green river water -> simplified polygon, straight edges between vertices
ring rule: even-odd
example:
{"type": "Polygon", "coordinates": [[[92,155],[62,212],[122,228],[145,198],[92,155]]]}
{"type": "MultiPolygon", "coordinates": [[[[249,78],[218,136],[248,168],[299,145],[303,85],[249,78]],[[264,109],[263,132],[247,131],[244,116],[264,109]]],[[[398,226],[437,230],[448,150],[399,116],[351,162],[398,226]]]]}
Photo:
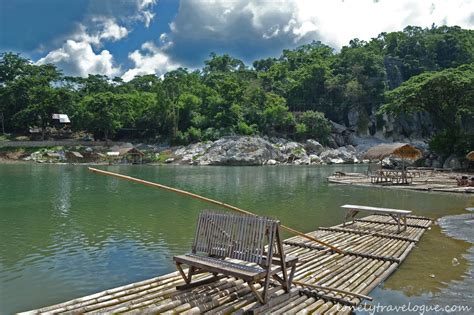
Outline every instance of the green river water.
{"type": "MultiPolygon", "coordinates": [[[[84,166],[20,164],[0,165],[0,315],[37,308],[174,271],[172,255],[186,253],[190,248],[197,216],[202,208],[216,208],[202,202],[155,189],[90,173],[84,166]]],[[[308,232],[320,226],[329,226],[341,223],[343,212],[339,207],[347,203],[410,209],[416,214],[434,218],[465,213],[464,208],[474,206],[472,195],[453,195],[336,185],[328,184],[325,178],[336,170],[350,171],[364,171],[365,166],[284,167],[216,167],[146,166],[113,166],[101,168],[172,186],[226,202],[257,213],[277,217],[286,225],[308,232]]],[[[378,301],[403,303],[409,300],[428,302],[439,295],[453,283],[462,283],[472,263],[465,257],[472,245],[467,242],[447,237],[437,224],[422,237],[421,241],[395,274],[372,294],[378,301]],[[461,264],[453,266],[451,262],[456,257],[461,264]]]]}

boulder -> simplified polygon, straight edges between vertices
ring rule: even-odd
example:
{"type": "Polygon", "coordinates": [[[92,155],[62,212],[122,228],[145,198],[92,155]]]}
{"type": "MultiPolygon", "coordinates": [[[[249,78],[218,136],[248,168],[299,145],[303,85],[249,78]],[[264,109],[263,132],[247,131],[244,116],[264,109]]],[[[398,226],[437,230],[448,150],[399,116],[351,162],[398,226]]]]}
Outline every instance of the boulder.
{"type": "Polygon", "coordinates": [[[450,155],[445,161],[443,165],[443,168],[446,169],[451,169],[455,170],[457,169],[461,169],[462,167],[461,163],[459,159],[456,155],[450,155]]]}
{"type": "Polygon", "coordinates": [[[195,160],[200,156],[201,156],[209,149],[212,144],[213,143],[205,143],[199,142],[201,143],[197,143],[191,144],[185,147],[181,147],[174,151],[173,155],[179,159],[180,159],[181,163],[188,164],[195,164],[195,160]]]}
{"type": "Polygon", "coordinates": [[[431,167],[436,168],[441,168],[443,165],[440,160],[436,159],[437,160],[432,160],[431,167]]]}
{"type": "Polygon", "coordinates": [[[202,165],[263,165],[266,161],[271,160],[279,161],[283,160],[282,154],[272,144],[260,137],[237,137],[226,137],[216,141],[208,148],[204,154],[195,159],[195,164],[202,165]]]}
{"type": "Polygon", "coordinates": [[[324,151],[324,147],[317,141],[312,139],[307,139],[304,145],[306,151],[310,153],[320,154],[321,153],[324,151]]]}
{"type": "Polygon", "coordinates": [[[271,159],[267,161],[266,164],[267,165],[275,165],[279,162],[275,161],[277,160],[271,159]]]}
{"type": "Polygon", "coordinates": [[[329,164],[353,163],[357,163],[359,161],[356,157],[355,152],[350,150],[345,147],[343,147],[336,149],[332,149],[322,152],[320,156],[321,160],[329,164]]]}
{"type": "Polygon", "coordinates": [[[311,164],[315,164],[317,165],[322,164],[323,161],[322,160],[318,155],[312,154],[313,155],[309,155],[310,162],[311,164]]]}

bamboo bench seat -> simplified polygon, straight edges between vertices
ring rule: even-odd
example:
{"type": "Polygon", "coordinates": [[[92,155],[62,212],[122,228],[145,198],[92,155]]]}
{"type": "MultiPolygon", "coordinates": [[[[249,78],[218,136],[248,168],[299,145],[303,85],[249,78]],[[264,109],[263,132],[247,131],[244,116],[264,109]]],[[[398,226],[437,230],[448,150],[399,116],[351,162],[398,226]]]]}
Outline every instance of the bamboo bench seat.
{"type": "Polygon", "coordinates": [[[347,204],[340,207],[348,210],[345,216],[344,221],[342,226],[345,227],[347,219],[352,219],[352,225],[355,221],[355,218],[358,213],[362,211],[378,214],[382,214],[390,216],[397,224],[397,233],[400,233],[402,231],[401,227],[403,224],[403,231],[407,230],[407,216],[413,212],[409,210],[404,210],[387,208],[383,208],[367,206],[355,205],[350,205],[347,204]]]}
{"type": "Polygon", "coordinates": [[[271,279],[275,280],[287,293],[290,289],[296,265],[298,258],[285,257],[279,230],[279,221],[263,217],[225,214],[217,212],[203,211],[199,217],[191,253],[172,257],[177,267],[186,284],[177,287],[177,289],[185,289],[214,281],[219,279],[219,274],[235,277],[246,281],[260,303],[265,304],[268,298],[268,289],[271,279]],[[192,275],[204,272],[212,273],[214,277],[192,283],[192,275]],[[254,288],[254,284],[262,282],[263,292],[259,292],[254,288]],[[187,275],[183,269],[182,264],[189,266],[187,275]]]}
{"type": "Polygon", "coordinates": [[[218,258],[202,256],[190,254],[175,256],[174,259],[176,262],[185,263],[192,263],[193,266],[205,269],[210,272],[219,272],[223,269],[225,269],[228,275],[239,278],[244,280],[249,281],[257,279],[267,272],[266,270],[258,266],[253,266],[243,265],[242,263],[225,260],[218,258]]]}

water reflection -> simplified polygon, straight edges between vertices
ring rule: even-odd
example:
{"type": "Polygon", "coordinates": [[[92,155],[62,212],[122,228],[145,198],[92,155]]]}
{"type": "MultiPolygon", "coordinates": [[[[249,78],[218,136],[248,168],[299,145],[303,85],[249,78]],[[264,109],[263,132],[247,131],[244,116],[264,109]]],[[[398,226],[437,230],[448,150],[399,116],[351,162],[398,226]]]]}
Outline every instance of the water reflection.
{"type": "Polygon", "coordinates": [[[384,284],[384,288],[401,291],[408,297],[417,296],[428,293],[434,294],[439,292],[448,285],[450,281],[461,280],[468,267],[468,261],[462,256],[468,252],[471,246],[469,243],[451,238],[441,233],[440,227],[436,225],[423,235],[422,239],[400,267],[399,272],[395,272],[384,284]],[[452,264],[455,257],[459,264],[452,264]]]}
{"type": "Polygon", "coordinates": [[[56,196],[53,200],[54,200],[54,207],[61,216],[67,216],[68,213],[71,207],[71,192],[72,186],[71,173],[67,168],[62,172],[60,172],[58,183],[58,187],[57,191],[56,196]]]}
{"type": "MultiPolygon", "coordinates": [[[[58,302],[112,287],[148,278],[174,270],[171,257],[189,250],[193,236],[194,224],[200,210],[204,208],[217,208],[198,201],[148,187],[92,174],[84,167],[26,164],[22,165],[0,165],[0,313],[9,313],[58,302]]],[[[337,170],[349,172],[361,169],[357,166],[298,167],[192,167],[112,166],[107,169],[187,190],[262,214],[278,217],[284,224],[308,232],[320,226],[340,224],[343,213],[339,208],[342,204],[348,203],[411,209],[417,214],[437,218],[447,214],[463,213],[465,207],[474,206],[474,200],[462,195],[458,196],[334,185],[328,185],[325,177],[337,170]]],[[[386,288],[404,295],[421,296],[436,291],[445,284],[460,279],[467,266],[462,256],[467,250],[465,243],[447,237],[435,226],[422,240],[419,247],[414,250],[402,267],[386,284],[386,288]],[[457,256],[461,264],[452,270],[445,267],[457,256]],[[426,276],[427,272],[437,275],[434,279],[426,276]]]]}

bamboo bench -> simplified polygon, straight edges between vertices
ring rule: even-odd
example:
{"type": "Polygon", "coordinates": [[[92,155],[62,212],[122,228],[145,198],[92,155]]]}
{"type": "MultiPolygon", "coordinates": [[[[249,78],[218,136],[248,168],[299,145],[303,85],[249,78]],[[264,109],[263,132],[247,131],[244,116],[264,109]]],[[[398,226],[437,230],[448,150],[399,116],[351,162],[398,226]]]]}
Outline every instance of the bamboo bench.
{"type": "Polygon", "coordinates": [[[298,258],[285,257],[281,240],[279,228],[279,221],[263,217],[225,214],[217,212],[203,211],[199,217],[191,253],[172,257],[176,264],[177,269],[183,278],[186,284],[177,287],[178,290],[186,289],[215,281],[221,278],[218,274],[235,277],[244,280],[261,303],[265,304],[268,298],[270,279],[276,280],[278,285],[275,289],[283,288],[287,293],[290,289],[298,258]],[[204,272],[211,272],[214,276],[191,284],[192,276],[204,272]],[[261,294],[257,290],[254,285],[263,281],[263,290],[261,294]],[[189,266],[187,276],[182,268],[182,264],[189,266]]]}
{"type": "Polygon", "coordinates": [[[394,219],[397,224],[397,233],[401,233],[401,225],[403,225],[403,231],[405,231],[407,227],[407,215],[411,214],[413,211],[396,209],[386,208],[382,208],[366,206],[354,205],[350,205],[347,204],[340,207],[348,210],[344,219],[343,227],[345,226],[348,219],[352,219],[352,225],[354,222],[357,214],[362,211],[373,213],[382,214],[388,215],[394,219]]]}

